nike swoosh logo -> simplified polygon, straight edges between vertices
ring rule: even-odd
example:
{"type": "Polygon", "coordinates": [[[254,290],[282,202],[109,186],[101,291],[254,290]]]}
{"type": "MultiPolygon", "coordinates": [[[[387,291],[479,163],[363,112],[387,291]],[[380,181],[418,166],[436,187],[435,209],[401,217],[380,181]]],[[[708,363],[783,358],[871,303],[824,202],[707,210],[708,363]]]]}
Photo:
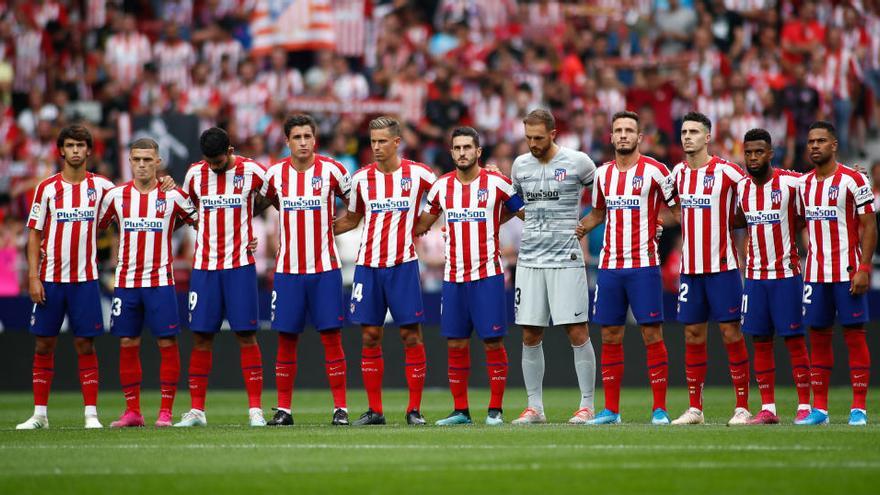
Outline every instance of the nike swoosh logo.
{"type": "Polygon", "coordinates": [[[98,329],[102,327],[102,324],[100,323],[96,323],[94,327],[96,329],[98,329]]]}
{"type": "Polygon", "coordinates": [[[800,327],[802,325],[799,323],[793,323],[795,324],[790,324],[790,329],[796,329],[800,327]]]}
{"type": "Polygon", "coordinates": [[[253,325],[255,325],[257,322],[257,320],[250,320],[250,324],[253,325]]]}
{"type": "Polygon", "coordinates": [[[583,312],[577,312],[573,314],[575,315],[573,316],[577,317],[583,314],[583,312]]]}
{"type": "Polygon", "coordinates": [[[728,309],[729,313],[734,313],[740,310],[739,306],[733,306],[735,307],[731,307],[728,309]]]}
{"type": "Polygon", "coordinates": [[[425,311],[419,311],[415,313],[415,316],[418,317],[422,316],[424,312],[425,311]]]}
{"type": "Polygon", "coordinates": [[[492,329],[494,330],[492,331],[497,331],[501,329],[502,327],[498,325],[493,325],[492,329]]]}
{"type": "Polygon", "coordinates": [[[338,316],[338,321],[344,321],[344,316],[338,316]]]}
{"type": "Polygon", "coordinates": [[[863,315],[865,313],[863,312],[859,312],[851,314],[853,315],[851,316],[855,317],[859,317],[863,315]]]}
{"type": "Polygon", "coordinates": [[[178,324],[171,324],[173,325],[169,325],[169,329],[173,329],[178,327],[178,324]]]}
{"type": "Polygon", "coordinates": [[[651,318],[659,316],[660,312],[650,312],[649,315],[651,318]]]}
{"type": "Polygon", "coordinates": [[[609,370],[603,370],[602,373],[602,375],[605,375],[609,373],[611,371],[609,370]]]}
{"type": "Polygon", "coordinates": [[[860,379],[866,376],[865,374],[860,374],[862,375],[853,375],[853,379],[856,380],[860,379]]]}

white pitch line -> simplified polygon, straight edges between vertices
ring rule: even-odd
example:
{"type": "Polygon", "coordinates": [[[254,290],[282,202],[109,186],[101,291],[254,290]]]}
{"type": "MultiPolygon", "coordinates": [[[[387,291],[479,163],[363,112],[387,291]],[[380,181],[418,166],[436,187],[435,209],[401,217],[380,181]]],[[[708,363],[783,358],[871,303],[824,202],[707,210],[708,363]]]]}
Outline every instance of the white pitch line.
{"type": "MultiPolygon", "coordinates": [[[[323,443],[319,444],[311,443],[298,444],[292,443],[225,443],[221,444],[205,443],[177,444],[168,445],[162,444],[95,444],[75,443],[71,444],[38,444],[34,445],[18,444],[0,445],[0,450],[61,449],[106,449],[139,450],[154,449],[158,450],[223,449],[305,449],[372,450],[497,450],[507,446],[498,445],[477,445],[471,444],[449,445],[427,444],[365,444],[323,443]]],[[[728,445],[724,444],[688,445],[650,445],[628,444],[577,444],[571,445],[545,444],[527,446],[531,450],[556,450],[561,449],[584,450],[637,450],[660,451],[766,451],[771,452],[849,450],[849,447],[796,445],[786,446],[762,445],[728,445]]]]}

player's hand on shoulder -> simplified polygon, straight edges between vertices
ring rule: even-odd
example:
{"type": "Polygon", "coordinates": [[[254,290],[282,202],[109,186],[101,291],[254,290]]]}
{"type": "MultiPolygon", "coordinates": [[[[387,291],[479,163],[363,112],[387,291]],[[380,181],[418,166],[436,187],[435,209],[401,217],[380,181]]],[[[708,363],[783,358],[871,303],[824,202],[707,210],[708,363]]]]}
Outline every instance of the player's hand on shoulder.
{"type": "Polygon", "coordinates": [[[587,233],[585,226],[580,222],[579,221],[575,229],[575,234],[578,240],[582,239],[587,233]]]}
{"type": "Polygon", "coordinates": [[[45,304],[45,291],[42,282],[39,278],[31,278],[29,281],[29,293],[32,300],[35,304],[45,304]]]}
{"type": "Polygon", "coordinates": [[[502,175],[503,175],[500,168],[495,164],[493,163],[488,163],[484,166],[484,170],[502,175]]]}
{"type": "Polygon", "coordinates": [[[258,245],[258,239],[253,237],[247,245],[247,250],[248,252],[253,253],[257,251],[258,245]]]}
{"type": "Polygon", "coordinates": [[[168,192],[178,187],[173,178],[169,174],[159,178],[159,184],[161,192],[168,192]]]}

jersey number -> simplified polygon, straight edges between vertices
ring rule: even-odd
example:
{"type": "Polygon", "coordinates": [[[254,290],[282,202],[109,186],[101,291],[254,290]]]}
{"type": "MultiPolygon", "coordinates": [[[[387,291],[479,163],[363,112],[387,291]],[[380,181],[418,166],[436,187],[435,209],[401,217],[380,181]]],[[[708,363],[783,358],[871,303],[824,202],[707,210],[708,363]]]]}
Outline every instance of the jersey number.
{"type": "Polygon", "coordinates": [[[811,296],[812,298],[813,287],[810,285],[806,285],[804,286],[803,297],[803,303],[806,304],[810,304],[812,303],[811,296]]]}
{"type": "Polygon", "coordinates": [[[516,288],[515,291],[515,305],[518,306],[520,305],[521,297],[521,288],[516,288]]]}
{"type": "Polygon", "coordinates": [[[277,292],[273,290],[272,292],[271,299],[271,310],[274,311],[275,311],[276,308],[277,292]]]}
{"type": "Polygon", "coordinates": [[[356,301],[361,302],[363,298],[363,283],[359,283],[354,285],[352,292],[351,299],[356,301]]]}
{"type": "Polygon", "coordinates": [[[681,302],[687,302],[687,295],[689,291],[689,287],[687,283],[682,283],[680,287],[680,292],[678,300],[681,302]]]}
{"type": "Polygon", "coordinates": [[[121,299],[117,297],[118,298],[113,298],[112,302],[111,313],[114,316],[120,316],[122,303],[121,299]]]}
{"type": "Polygon", "coordinates": [[[748,295],[744,293],[742,300],[742,306],[741,310],[743,314],[747,313],[748,307],[748,295]]]}
{"type": "Polygon", "coordinates": [[[189,294],[189,310],[192,311],[194,310],[197,304],[198,298],[198,296],[196,292],[190,291],[189,294]]]}

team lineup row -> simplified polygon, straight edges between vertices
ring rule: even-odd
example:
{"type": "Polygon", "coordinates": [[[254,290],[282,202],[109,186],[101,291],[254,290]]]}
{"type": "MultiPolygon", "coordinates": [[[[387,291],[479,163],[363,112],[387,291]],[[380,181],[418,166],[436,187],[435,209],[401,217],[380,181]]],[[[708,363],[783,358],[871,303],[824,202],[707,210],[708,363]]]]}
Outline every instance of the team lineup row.
{"type": "Polygon", "coordinates": [[[468,395],[470,337],[475,330],[485,349],[490,391],[486,425],[501,425],[508,364],[503,338],[507,332],[503,273],[498,245],[498,227],[516,215],[525,222],[516,271],[515,321],[523,330],[522,369],[529,405],[512,424],[543,423],[543,332],[551,320],[569,335],[581,398],[570,424],[613,424],[621,422],[619,400],[624,361],[622,342],[628,308],[642,329],[653,396],[652,424],[702,424],[702,392],[706,371],[707,321],[719,322],[737,402],[729,425],[779,423],[774,396],[773,336],[782,336],[790,354],[798,396],[796,424],[827,424],[832,328],[836,318],[843,327],[849,353],[853,398],[849,424],[864,426],[870,361],[865,335],[870,260],[876,241],[873,194],[864,176],[836,161],[836,130],[828,122],[816,122],[810,129],[807,154],[815,169],[804,176],[770,167],[773,151],[769,132],[754,128],[744,136],[745,169],[708,153],[712,124],[702,113],[686,114],[680,136],[686,159],[672,169],[640,153],[640,116],[630,111],[614,115],[610,134],[616,157],[598,168],[586,154],[555,144],[555,119],[547,110],[533,110],[523,121],[529,152],[516,158],[509,178],[481,163],[480,135],[468,127],[453,130],[450,146],[456,170],[438,178],[427,165],[399,158],[400,124],[388,116],[370,121],[370,143],[376,161],[351,174],[332,158],[315,154],[316,122],[308,115],[291,115],[283,126],[292,156],[267,168],[235,153],[224,130],[212,127],[200,136],[203,160],[191,166],[181,188],[157,175],[161,162],[156,141],[141,138],[129,146],[133,180],[119,187],[84,169],[93,141],[84,127],[65,127],[57,138],[63,170],[39,184],[28,222],[29,290],[34,303],[30,329],[36,337],[33,371],[34,414],[17,429],[45,428],[57,336],[66,315],[75,338],[87,428],[102,427],[97,415],[98,368],[93,338],[103,332],[95,255],[96,231],[115,222],[120,230],[115,289],[111,307],[111,333],[120,338],[120,377],[127,407],[113,427],[144,426],[140,405],[140,341],[144,323],[156,337],[160,351],[161,404],[156,426],[169,426],[181,367],[176,335],[180,332],[171,266],[171,233],[185,223],[198,230],[187,309],[194,343],[188,370],[191,407],[174,427],[206,426],[205,402],[214,338],[226,318],[239,344],[251,426],[293,425],[292,399],[298,340],[308,320],[319,331],[333,400],[332,425],[350,424],[346,400],[346,361],[339,330],[346,315],[362,329],[361,371],[370,407],[352,425],[386,424],[382,403],[383,327],[388,311],[401,331],[409,396],[405,419],[411,425],[427,424],[419,409],[427,365],[421,330],[424,315],[414,241],[444,215],[446,262],[442,292],[441,333],[448,341],[448,376],[454,411],[436,425],[472,424],[468,395]],[[672,422],[666,408],[668,365],[662,330],[663,314],[657,236],[662,208],[669,208],[682,225],[682,261],[677,317],[685,325],[686,369],[690,407],[672,422]],[[268,423],[262,411],[263,363],[256,337],[258,313],[252,217],[271,205],[279,211],[278,255],[270,317],[279,339],[275,370],[278,407],[268,423]],[[606,222],[591,320],[601,325],[604,410],[594,414],[596,359],[588,328],[587,282],[580,237],[606,222]],[[345,303],[334,236],[354,229],[363,224],[350,301],[345,303]],[[754,417],[748,410],[750,363],[744,333],[753,336],[755,373],[763,407],[754,417]],[[748,228],[744,287],[740,277],[732,229],[748,228]],[[809,243],[803,278],[794,238],[805,227],[809,243]],[[579,203],[583,187],[592,187],[593,210],[580,220],[579,203]],[[336,198],[346,205],[345,215],[335,218],[336,198]],[[804,339],[809,326],[811,351],[804,339]]]}

